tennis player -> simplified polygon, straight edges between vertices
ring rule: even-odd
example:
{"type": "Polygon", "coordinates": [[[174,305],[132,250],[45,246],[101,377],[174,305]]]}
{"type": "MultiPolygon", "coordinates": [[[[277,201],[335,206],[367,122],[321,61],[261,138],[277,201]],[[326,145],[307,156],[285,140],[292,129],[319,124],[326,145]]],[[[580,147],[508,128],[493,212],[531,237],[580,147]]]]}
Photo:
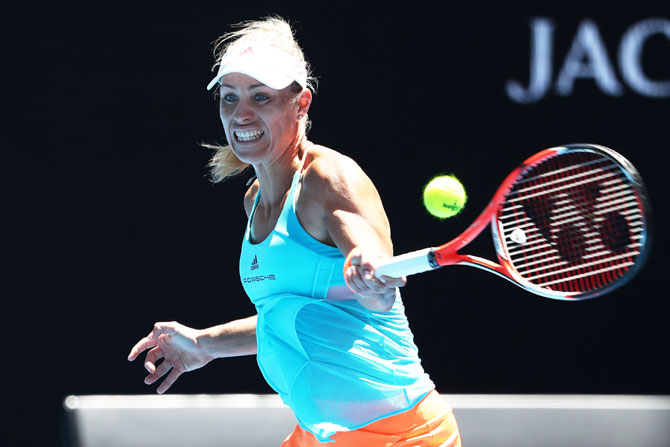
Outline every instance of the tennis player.
{"type": "Polygon", "coordinates": [[[254,316],[198,331],[175,322],[155,324],[151,333],[132,348],[129,361],[148,349],[144,364],[149,373],[144,382],[151,385],[166,375],[156,390],[162,394],[185,372],[197,369],[217,358],[255,354],[264,378],[294,412],[298,424],[281,446],[287,447],[327,445],[348,446],[459,446],[460,438],[454,415],[422,368],[398,288],[406,284],[405,278],[374,277],[375,263],[393,254],[389,223],[374,184],[354,161],[336,151],[310,142],[306,137],[309,110],[313,97],[313,82],[308,65],[289,25],[281,18],[273,17],[254,22],[245,22],[219,40],[216,47],[218,73],[207,87],[219,90],[220,116],[229,146],[217,147],[211,164],[214,181],[221,181],[250,167],[257,176],[243,199],[248,221],[242,244],[239,268],[244,289],[258,311],[254,316]],[[352,266],[344,273],[345,256],[350,256],[352,266]]]}

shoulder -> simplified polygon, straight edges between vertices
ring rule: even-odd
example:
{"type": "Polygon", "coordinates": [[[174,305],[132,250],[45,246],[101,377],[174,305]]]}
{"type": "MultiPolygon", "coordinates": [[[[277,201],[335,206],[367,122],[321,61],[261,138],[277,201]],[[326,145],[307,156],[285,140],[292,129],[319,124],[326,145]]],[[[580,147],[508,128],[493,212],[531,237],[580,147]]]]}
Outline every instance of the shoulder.
{"type": "Polygon", "coordinates": [[[376,212],[381,212],[381,199],[375,186],[372,181],[355,160],[336,151],[322,146],[316,146],[313,151],[303,175],[303,182],[301,195],[304,200],[303,203],[321,210],[325,215],[330,216],[338,210],[348,211],[363,215],[376,212]]]}
{"type": "Polygon", "coordinates": [[[245,211],[248,218],[250,216],[251,212],[254,202],[259,190],[259,184],[258,179],[255,179],[245,194],[244,199],[244,205],[245,211]]]}
{"type": "Polygon", "coordinates": [[[326,193],[330,192],[337,195],[343,194],[347,195],[361,188],[367,188],[372,187],[372,182],[356,161],[349,157],[332,149],[322,146],[313,146],[308,164],[303,175],[303,187],[309,190],[316,190],[322,193],[326,193]]]}
{"type": "Polygon", "coordinates": [[[370,178],[353,159],[333,150],[318,146],[307,160],[307,165],[303,174],[303,183],[299,198],[300,217],[305,229],[319,240],[332,241],[346,256],[353,247],[366,244],[378,247],[385,252],[392,253],[392,246],[390,240],[390,226],[379,193],[370,178]]]}

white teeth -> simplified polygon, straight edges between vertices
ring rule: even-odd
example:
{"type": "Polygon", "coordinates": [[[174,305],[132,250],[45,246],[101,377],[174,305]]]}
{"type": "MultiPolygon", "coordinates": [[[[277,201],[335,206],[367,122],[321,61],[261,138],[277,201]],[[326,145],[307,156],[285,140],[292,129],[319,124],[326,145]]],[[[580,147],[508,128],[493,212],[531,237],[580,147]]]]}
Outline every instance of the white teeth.
{"type": "Polygon", "coordinates": [[[237,139],[242,142],[247,142],[255,140],[261,137],[264,133],[263,131],[259,130],[252,130],[250,131],[236,131],[234,132],[237,139]]]}

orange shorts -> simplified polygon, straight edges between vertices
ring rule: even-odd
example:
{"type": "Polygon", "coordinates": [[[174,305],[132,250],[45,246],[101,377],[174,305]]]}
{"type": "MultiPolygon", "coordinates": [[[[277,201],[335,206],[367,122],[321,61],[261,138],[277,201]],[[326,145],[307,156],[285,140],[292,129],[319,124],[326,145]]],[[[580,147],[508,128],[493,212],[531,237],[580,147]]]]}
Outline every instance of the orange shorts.
{"type": "Polygon", "coordinates": [[[345,432],[338,432],[332,436],[334,443],[320,443],[313,434],[303,429],[298,425],[290,435],[282,442],[281,447],[311,447],[322,446],[357,447],[460,447],[461,443],[458,427],[452,410],[434,389],[421,401],[411,409],[402,413],[382,419],[356,430],[345,432]]]}

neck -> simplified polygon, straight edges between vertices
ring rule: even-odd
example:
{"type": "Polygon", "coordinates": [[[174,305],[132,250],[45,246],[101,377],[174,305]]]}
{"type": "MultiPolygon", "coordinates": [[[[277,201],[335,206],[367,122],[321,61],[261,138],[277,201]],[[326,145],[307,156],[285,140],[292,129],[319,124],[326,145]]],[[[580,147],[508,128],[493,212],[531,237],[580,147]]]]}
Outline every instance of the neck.
{"type": "Polygon", "coordinates": [[[263,163],[253,165],[262,192],[260,200],[263,205],[273,207],[280,204],[284,200],[286,193],[289,189],[295,172],[299,169],[307,147],[307,140],[303,139],[298,142],[293,144],[276,159],[263,163]]]}

